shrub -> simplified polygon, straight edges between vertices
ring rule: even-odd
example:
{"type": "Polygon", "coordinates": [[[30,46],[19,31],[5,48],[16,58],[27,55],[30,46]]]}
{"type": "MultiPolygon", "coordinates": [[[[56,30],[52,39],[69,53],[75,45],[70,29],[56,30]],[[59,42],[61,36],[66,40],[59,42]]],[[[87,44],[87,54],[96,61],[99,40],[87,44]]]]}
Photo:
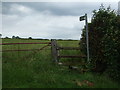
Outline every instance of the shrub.
{"type": "MultiPolygon", "coordinates": [[[[117,16],[115,12],[108,7],[109,8],[105,9],[102,4],[100,8],[98,11],[94,10],[93,12],[93,16],[91,21],[92,22],[88,24],[89,38],[90,57],[90,64],[95,68],[92,68],[93,71],[98,72],[102,72],[106,71],[109,75],[109,76],[113,77],[113,75],[115,79],[118,79],[120,76],[120,59],[119,61],[120,55],[120,38],[119,40],[120,34],[120,16],[117,16]]],[[[80,43],[81,48],[83,53],[86,54],[86,40],[85,35],[86,35],[85,31],[85,27],[83,30],[82,37],[80,43]]]]}

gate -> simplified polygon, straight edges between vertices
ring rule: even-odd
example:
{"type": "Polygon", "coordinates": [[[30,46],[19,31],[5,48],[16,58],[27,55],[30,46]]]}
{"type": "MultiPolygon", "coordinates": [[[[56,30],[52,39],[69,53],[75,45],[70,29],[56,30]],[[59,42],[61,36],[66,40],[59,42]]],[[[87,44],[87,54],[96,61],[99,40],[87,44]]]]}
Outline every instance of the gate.
{"type": "Polygon", "coordinates": [[[20,51],[37,51],[42,50],[47,47],[50,46],[51,46],[51,51],[52,57],[55,62],[59,62],[59,59],[62,58],[86,58],[86,56],[84,55],[60,55],[60,50],[80,50],[80,48],[78,47],[59,47],[61,46],[57,45],[57,43],[56,39],[52,39],[51,42],[42,42],[28,43],[0,43],[0,45],[10,45],[23,44],[47,44],[42,47],[38,49],[25,49],[11,50],[6,50],[0,51],[1,52],[7,52],[20,51]]]}
{"type": "Polygon", "coordinates": [[[80,50],[80,48],[78,47],[59,47],[61,46],[57,45],[57,43],[56,39],[52,39],[51,42],[51,51],[53,59],[55,62],[59,62],[59,59],[62,58],[86,58],[86,56],[84,55],[60,55],[60,50],[80,50]]]}
{"type": "Polygon", "coordinates": [[[0,43],[0,45],[14,45],[27,44],[48,44],[44,46],[39,49],[21,49],[9,50],[4,50],[0,51],[1,52],[7,52],[20,51],[35,51],[39,50],[37,51],[42,50],[47,47],[51,45],[51,42],[36,42],[38,43],[34,42],[36,43],[0,43]]]}

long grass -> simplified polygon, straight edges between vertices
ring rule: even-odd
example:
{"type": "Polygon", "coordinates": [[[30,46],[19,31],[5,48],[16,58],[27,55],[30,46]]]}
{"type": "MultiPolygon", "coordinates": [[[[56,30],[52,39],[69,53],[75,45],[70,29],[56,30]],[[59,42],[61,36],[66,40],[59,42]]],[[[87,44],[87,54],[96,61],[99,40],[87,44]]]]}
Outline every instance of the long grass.
{"type": "MultiPolygon", "coordinates": [[[[2,82],[3,88],[118,88],[120,87],[119,84],[107,77],[103,75],[94,74],[89,72],[84,73],[80,73],[76,71],[68,69],[68,67],[55,64],[52,60],[50,47],[47,48],[41,51],[33,52],[34,51],[26,52],[3,52],[2,55],[3,58],[2,59],[3,64],[2,71],[3,76],[2,78],[2,82]],[[85,80],[90,82],[94,84],[91,86],[86,85],[88,84],[82,84],[83,80],[84,82],[85,80]]],[[[18,45],[13,45],[9,46],[5,45],[7,46],[3,46],[3,50],[8,49],[20,49],[35,48],[39,48],[43,46],[44,45],[18,45]]],[[[77,47],[79,41],[58,41],[58,44],[62,46],[70,46],[77,47]]],[[[16,42],[41,42],[41,41],[41,40],[32,40],[8,39],[3,39],[3,43],[5,42],[9,43],[16,42]]],[[[60,59],[61,62],[68,62],[73,63],[77,61],[78,64],[80,60],[81,59],[60,59]]],[[[79,51],[75,53],[75,51],[71,51],[65,52],[66,51],[61,51],[62,54],[77,54],[81,53],[79,51]]],[[[43,39],[42,42],[45,42],[47,41],[43,41],[43,39]]]]}

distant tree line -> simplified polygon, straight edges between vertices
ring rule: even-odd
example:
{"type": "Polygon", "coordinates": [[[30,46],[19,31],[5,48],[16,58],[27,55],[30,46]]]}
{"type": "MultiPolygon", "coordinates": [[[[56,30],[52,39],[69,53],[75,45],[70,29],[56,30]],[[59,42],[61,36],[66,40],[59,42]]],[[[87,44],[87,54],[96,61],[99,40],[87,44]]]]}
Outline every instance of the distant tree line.
{"type": "MultiPolygon", "coordinates": [[[[93,16],[91,21],[92,22],[88,24],[89,37],[89,41],[90,59],[90,66],[92,71],[96,72],[103,73],[103,72],[107,74],[111,77],[115,79],[120,81],[120,16],[116,14],[116,12],[109,7],[105,9],[103,5],[101,5],[100,9],[96,11],[95,9],[93,12],[93,16]]],[[[82,53],[86,54],[86,34],[85,27],[83,28],[82,37],[80,41],[80,45],[82,52],[82,53]]]]}
{"type": "MultiPolygon", "coordinates": [[[[23,39],[23,40],[27,39],[28,41],[28,39],[32,40],[30,39],[35,40],[50,40],[48,39],[44,39],[40,38],[36,39],[31,37],[25,38],[24,38],[17,36],[12,36],[11,38],[7,36],[3,39],[23,39]]],[[[2,34],[1,35],[2,37],[2,34]]]]}
{"type": "Polygon", "coordinates": [[[12,39],[20,39],[20,37],[18,36],[12,36],[12,39]]]}

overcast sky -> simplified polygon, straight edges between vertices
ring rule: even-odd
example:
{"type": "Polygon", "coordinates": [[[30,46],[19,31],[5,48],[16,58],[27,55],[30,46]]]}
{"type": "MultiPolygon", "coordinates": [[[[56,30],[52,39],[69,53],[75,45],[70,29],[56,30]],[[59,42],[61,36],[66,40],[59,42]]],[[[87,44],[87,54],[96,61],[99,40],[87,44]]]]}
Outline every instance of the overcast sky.
{"type": "Polygon", "coordinates": [[[101,4],[102,3],[103,3],[105,7],[107,7],[111,4],[111,8],[116,10],[117,12],[118,7],[118,3],[117,1],[115,2],[110,1],[110,2],[2,2],[2,12],[0,12],[0,15],[2,15],[2,33],[3,37],[7,37],[5,36],[12,37],[13,35],[16,36],[24,37],[43,38],[54,39],[52,38],[59,39],[77,39],[79,40],[81,36],[80,36],[85,23],[84,22],[84,21],[79,22],[79,17],[85,14],[86,12],[88,15],[88,21],[90,22],[92,16],[92,12],[94,9],[98,10],[101,4]]]}

